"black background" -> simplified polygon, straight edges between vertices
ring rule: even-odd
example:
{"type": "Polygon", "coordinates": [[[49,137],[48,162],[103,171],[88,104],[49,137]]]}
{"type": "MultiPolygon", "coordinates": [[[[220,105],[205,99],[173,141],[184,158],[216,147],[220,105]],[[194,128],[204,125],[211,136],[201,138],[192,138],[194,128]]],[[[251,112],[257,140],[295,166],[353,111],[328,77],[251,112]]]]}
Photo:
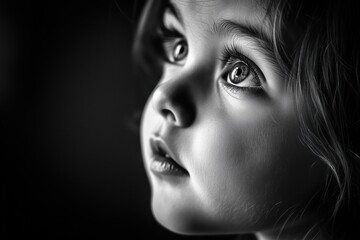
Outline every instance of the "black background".
{"type": "Polygon", "coordinates": [[[142,164],[137,127],[139,113],[144,103],[144,99],[141,76],[135,76],[131,60],[131,46],[138,16],[143,3],[138,1],[92,0],[41,1],[0,1],[0,96],[1,118],[0,122],[1,146],[1,203],[0,207],[1,227],[1,239],[29,238],[46,239],[76,239],[83,238],[110,239],[133,238],[137,236],[160,239],[202,239],[203,237],[184,237],[169,232],[160,226],[153,218],[150,211],[150,194],[149,185],[142,164]]]}

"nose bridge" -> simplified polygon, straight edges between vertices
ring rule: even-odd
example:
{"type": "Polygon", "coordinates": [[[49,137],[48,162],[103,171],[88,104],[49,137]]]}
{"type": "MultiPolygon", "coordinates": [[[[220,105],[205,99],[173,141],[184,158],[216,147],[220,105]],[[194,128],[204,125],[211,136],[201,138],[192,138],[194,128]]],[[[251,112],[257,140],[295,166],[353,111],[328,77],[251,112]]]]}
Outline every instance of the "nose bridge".
{"type": "Polygon", "coordinates": [[[162,90],[170,94],[174,94],[174,97],[178,97],[180,95],[184,96],[186,95],[188,99],[194,102],[198,99],[203,97],[211,86],[210,80],[212,76],[212,68],[208,65],[202,66],[202,64],[194,64],[193,66],[186,69],[178,73],[172,77],[165,77],[164,82],[159,84],[158,88],[164,88],[162,90]]]}

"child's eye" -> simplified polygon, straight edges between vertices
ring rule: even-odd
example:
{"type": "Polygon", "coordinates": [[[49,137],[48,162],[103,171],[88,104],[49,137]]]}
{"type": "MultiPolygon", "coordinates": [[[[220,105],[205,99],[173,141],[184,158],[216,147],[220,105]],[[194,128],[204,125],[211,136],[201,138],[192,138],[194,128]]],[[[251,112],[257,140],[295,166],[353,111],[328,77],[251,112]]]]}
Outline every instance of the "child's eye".
{"type": "Polygon", "coordinates": [[[229,47],[231,48],[226,47],[222,57],[222,61],[224,65],[224,69],[222,75],[221,73],[221,78],[224,84],[223,85],[228,92],[233,96],[236,97],[240,94],[246,92],[260,93],[264,91],[262,86],[263,80],[263,75],[260,69],[253,62],[238,51],[234,46],[229,47]]]}
{"type": "Polygon", "coordinates": [[[185,40],[183,39],[176,39],[170,40],[171,39],[164,41],[163,45],[164,47],[164,51],[166,60],[171,63],[177,64],[181,64],[183,60],[187,57],[188,51],[188,46],[185,40]]]}
{"type": "Polygon", "coordinates": [[[231,64],[227,67],[223,76],[224,80],[228,83],[238,87],[259,87],[262,85],[261,84],[256,75],[256,73],[253,68],[246,63],[242,61],[238,61],[233,64],[231,64]]]}
{"type": "Polygon", "coordinates": [[[182,65],[188,54],[188,46],[187,41],[186,41],[184,36],[177,30],[173,28],[167,28],[164,24],[160,24],[157,30],[157,34],[159,43],[160,43],[160,55],[162,56],[163,60],[172,64],[175,64],[182,65]]]}
{"type": "Polygon", "coordinates": [[[248,76],[250,71],[249,68],[246,63],[240,62],[238,63],[237,63],[232,67],[227,75],[227,82],[230,82],[234,84],[237,84],[243,81],[248,76]]]}

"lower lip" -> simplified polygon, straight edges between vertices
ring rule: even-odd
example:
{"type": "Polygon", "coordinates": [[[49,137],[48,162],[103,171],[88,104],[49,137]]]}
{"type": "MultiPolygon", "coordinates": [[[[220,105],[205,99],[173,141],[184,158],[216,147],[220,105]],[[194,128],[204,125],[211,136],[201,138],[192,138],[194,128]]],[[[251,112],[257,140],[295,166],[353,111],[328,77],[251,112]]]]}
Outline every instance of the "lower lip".
{"type": "Polygon", "coordinates": [[[160,156],[155,156],[150,166],[151,169],[154,173],[162,175],[177,176],[181,177],[182,176],[188,176],[188,174],[186,170],[180,167],[170,159],[160,156]]]}

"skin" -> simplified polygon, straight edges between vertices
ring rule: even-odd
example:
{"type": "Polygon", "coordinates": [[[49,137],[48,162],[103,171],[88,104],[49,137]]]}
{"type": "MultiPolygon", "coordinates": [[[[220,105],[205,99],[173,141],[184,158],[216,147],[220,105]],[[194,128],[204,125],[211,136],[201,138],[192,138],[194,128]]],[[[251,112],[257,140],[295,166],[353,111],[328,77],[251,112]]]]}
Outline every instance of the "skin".
{"type": "MultiPolygon", "coordinates": [[[[299,140],[300,132],[294,105],[293,94],[287,90],[284,78],[276,63],[269,61],[250,38],[245,36],[221,36],[209,30],[216,22],[225,19],[260,29],[266,34],[271,34],[264,7],[254,1],[173,1],[173,5],[179,10],[183,23],[167,11],[164,17],[165,25],[174,28],[184,36],[188,45],[188,54],[178,64],[164,63],[164,71],[161,79],[148,100],[143,112],[141,127],[141,142],[144,164],[151,185],[152,193],[151,203],[154,216],[164,226],[172,231],[183,234],[214,234],[255,233],[259,239],[295,239],[304,237],[311,228],[316,232],[316,214],[312,209],[315,196],[323,187],[327,170],[324,164],[309,151],[299,140]],[[240,91],[236,93],[224,87],[224,69],[219,59],[224,46],[235,43],[263,73],[262,94],[240,91]],[[163,176],[151,172],[151,160],[150,139],[155,135],[161,137],[176,156],[178,161],[188,172],[189,176],[163,176]]],[[[252,81],[243,81],[239,87],[253,87],[252,81]]]]}

